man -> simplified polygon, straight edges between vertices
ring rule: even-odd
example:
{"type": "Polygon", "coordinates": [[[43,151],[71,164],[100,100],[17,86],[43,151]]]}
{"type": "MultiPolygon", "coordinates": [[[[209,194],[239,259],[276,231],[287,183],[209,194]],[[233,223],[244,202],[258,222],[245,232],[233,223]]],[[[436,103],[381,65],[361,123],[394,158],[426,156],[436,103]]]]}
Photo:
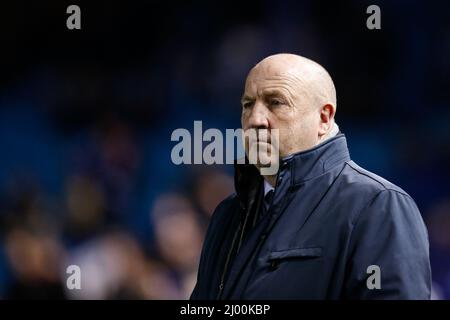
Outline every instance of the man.
{"type": "MultiPolygon", "coordinates": [[[[278,54],[264,59],[251,70],[247,78],[242,103],[242,125],[244,132],[253,128],[267,135],[271,129],[279,129],[279,169],[276,175],[261,176],[261,165],[236,164],[235,184],[236,192],[218,206],[211,220],[202,251],[197,282],[191,299],[430,299],[431,278],[427,232],[419,211],[412,198],[403,190],[382,178],[360,167],[350,159],[345,136],[339,130],[334,118],[336,110],[336,94],[332,79],[322,66],[306,58],[289,54],[278,54]]],[[[263,139],[249,143],[262,144],[263,139]]]]}

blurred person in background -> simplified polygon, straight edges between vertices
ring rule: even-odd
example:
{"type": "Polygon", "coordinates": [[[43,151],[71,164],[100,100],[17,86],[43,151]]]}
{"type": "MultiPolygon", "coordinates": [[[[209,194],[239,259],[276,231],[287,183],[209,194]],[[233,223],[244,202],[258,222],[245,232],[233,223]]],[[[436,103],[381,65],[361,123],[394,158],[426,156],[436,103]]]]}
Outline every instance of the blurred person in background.
{"type": "Polygon", "coordinates": [[[113,229],[107,231],[73,250],[66,261],[66,265],[74,264],[80,267],[82,274],[81,286],[82,290],[66,290],[67,296],[71,299],[171,299],[179,297],[176,286],[170,277],[169,270],[156,261],[148,259],[141,245],[129,234],[119,229],[113,229]]]}
{"type": "MultiPolygon", "coordinates": [[[[119,120],[117,116],[113,115],[107,114],[92,126],[89,132],[89,140],[78,148],[74,150],[72,169],[74,175],[87,178],[75,180],[74,182],[83,183],[92,191],[98,190],[91,197],[87,190],[84,195],[92,198],[101,193],[105,222],[112,223],[122,223],[126,220],[130,202],[131,195],[140,163],[140,154],[132,128],[124,121],[119,120]]],[[[76,187],[76,184],[68,186],[76,187]]]]}
{"type": "Polygon", "coordinates": [[[431,261],[434,267],[433,270],[433,277],[434,299],[442,299],[446,296],[450,295],[450,231],[450,198],[444,198],[432,205],[429,209],[426,220],[430,235],[430,242],[431,246],[430,255],[431,261]]]}
{"type": "Polygon", "coordinates": [[[11,299],[62,299],[66,297],[64,291],[64,281],[61,276],[62,264],[66,251],[60,239],[60,231],[61,223],[60,218],[56,213],[50,200],[41,190],[39,185],[27,179],[17,178],[16,183],[10,186],[8,200],[1,202],[7,212],[2,212],[2,226],[4,246],[7,261],[13,277],[7,288],[5,297],[11,299]]]}
{"type": "Polygon", "coordinates": [[[6,250],[8,259],[14,273],[15,279],[7,294],[6,298],[11,299],[65,299],[64,288],[65,284],[61,276],[62,261],[64,250],[60,243],[53,237],[43,234],[42,231],[36,233],[21,227],[17,227],[9,231],[6,237],[6,250]]]}
{"type": "Polygon", "coordinates": [[[184,194],[191,199],[193,206],[199,217],[199,222],[204,230],[206,229],[213,213],[218,204],[231,193],[234,192],[234,185],[232,176],[217,166],[194,166],[194,168],[188,172],[187,177],[182,182],[181,189],[184,194]]]}
{"type": "Polygon", "coordinates": [[[173,278],[176,282],[179,289],[178,299],[184,299],[188,298],[194,287],[197,274],[197,269],[200,253],[202,241],[204,233],[198,221],[199,217],[193,206],[191,200],[182,195],[173,193],[175,194],[163,194],[156,200],[151,215],[154,224],[155,232],[156,248],[159,256],[172,272],[173,278]]]}

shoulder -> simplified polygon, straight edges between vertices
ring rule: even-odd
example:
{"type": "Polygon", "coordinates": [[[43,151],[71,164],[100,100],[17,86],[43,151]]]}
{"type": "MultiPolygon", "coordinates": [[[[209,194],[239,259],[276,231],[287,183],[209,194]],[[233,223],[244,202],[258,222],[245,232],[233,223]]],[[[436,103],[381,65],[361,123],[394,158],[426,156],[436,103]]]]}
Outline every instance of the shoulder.
{"type": "MultiPolygon", "coordinates": [[[[357,218],[361,212],[371,209],[378,211],[382,210],[392,216],[393,212],[406,211],[410,212],[413,211],[419,212],[417,206],[411,196],[405,190],[384,178],[361,167],[352,161],[348,161],[341,174],[339,185],[339,194],[350,202],[357,203],[358,210],[352,218],[357,218]]],[[[380,212],[372,217],[382,217],[380,212]]]]}
{"type": "Polygon", "coordinates": [[[396,194],[401,197],[405,197],[412,200],[411,196],[404,190],[398,186],[384,178],[361,167],[352,161],[347,161],[341,176],[341,187],[346,187],[351,188],[361,196],[367,196],[363,198],[372,198],[382,192],[385,192],[389,194],[396,194]]]}

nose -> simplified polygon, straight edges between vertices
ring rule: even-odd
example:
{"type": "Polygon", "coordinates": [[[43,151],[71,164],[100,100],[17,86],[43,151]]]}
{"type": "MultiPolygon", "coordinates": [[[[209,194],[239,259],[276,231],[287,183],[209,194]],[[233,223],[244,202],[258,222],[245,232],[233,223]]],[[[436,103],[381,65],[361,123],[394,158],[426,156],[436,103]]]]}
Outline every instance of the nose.
{"type": "Polygon", "coordinates": [[[259,102],[256,102],[248,115],[248,116],[245,122],[246,122],[245,129],[253,128],[260,129],[268,129],[269,127],[269,123],[268,118],[267,109],[265,105],[259,102]]]}

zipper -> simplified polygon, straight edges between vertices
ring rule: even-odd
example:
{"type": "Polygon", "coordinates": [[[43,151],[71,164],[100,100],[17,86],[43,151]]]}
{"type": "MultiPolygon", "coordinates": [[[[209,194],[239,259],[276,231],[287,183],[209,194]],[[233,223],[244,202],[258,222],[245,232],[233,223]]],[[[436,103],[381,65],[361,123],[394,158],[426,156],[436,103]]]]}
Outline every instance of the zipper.
{"type": "Polygon", "coordinates": [[[224,287],[224,283],[226,274],[227,273],[231,258],[237,238],[238,235],[241,230],[241,226],[242,222],[241,222],[233,237],[233,238],[230,249],[228,252],[223,272],[221,278],[219,286],[219,291],[216,300],[220,300],[222,296],[224,287]]]}
{"type": "MultiPolygon", "coordinates": [[[[240,245],[247,221],[248,215],[244,221],[244,225],[242,228],[242,222],[240,222],[239,226],[233,237],[231,247],[227,255],[223,273],[222,273],[220,282],[219,287],[219,292],[218,292],[216,300],[220,300],[222,296],[224,288],[225,277],[228,270],[231,258],[232,253],[233,253],[238,234],[241,233],[239,244],[240,245]]],[[[275,191],[277,188],[281,183],[283,179],[283,175],[281,171],[277,176],[274,193],[270,202],[268,211],[272,205],[273,202],[275,197],[275,191]]],[[[285,163],[281,166],[286,167],[287,163],[285,163]]],[[[246,208],[241,206],[242,210],[246,210],[246,208]]],[[[263,200],[264,198],[264,192],[263,194],[263,200]]],[[[260,245],[259,243],[258,246],[260,245]]],[[[238,251],[236,254],[237,255],[238,251]]]]}

